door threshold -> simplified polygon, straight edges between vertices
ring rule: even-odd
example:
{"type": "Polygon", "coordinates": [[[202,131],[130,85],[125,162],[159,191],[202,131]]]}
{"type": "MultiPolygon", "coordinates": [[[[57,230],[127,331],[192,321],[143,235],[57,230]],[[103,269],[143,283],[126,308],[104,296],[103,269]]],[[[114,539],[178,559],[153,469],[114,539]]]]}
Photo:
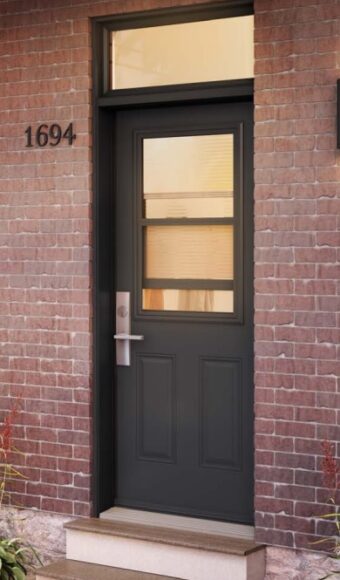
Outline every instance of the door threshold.
{"type": "Polygon", "coordinates": [[[120,522],[140,524],[172,529],[176,529],[191,532],[198,532],[206,534],[220,535],[225,537],[249,540],[254,540],[254,527],[249,525],[230,523],[190,517],[173,515],[163,513],[146,511],[119,507],[113,507],[101,513],[99,517],[104,520],[116,522],[120,522]]]}

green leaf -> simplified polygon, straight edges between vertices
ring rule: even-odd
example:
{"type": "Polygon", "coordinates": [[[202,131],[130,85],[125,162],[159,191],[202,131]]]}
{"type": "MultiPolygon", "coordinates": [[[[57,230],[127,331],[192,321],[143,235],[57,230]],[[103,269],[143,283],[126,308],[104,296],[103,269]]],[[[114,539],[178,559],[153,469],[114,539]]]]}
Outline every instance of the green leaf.
{"type": "Polygon", "coordinates": [[[14,575],[15,580],[25,580],[26,575],[24,573],[19,567],[15,566],[16,567],[13,567],[12,571],[13,577],[14,575]]]}
{"type": "Polygon", "coordinates": [[[6,551],[4,547],[0,545],[0,559],[5,558],[6,554],[6,551]]]}
{"type": "Polygon", "coordinates": [[[4,560],[9,564],[14,564],[16,561],[15,556],[9,552],[7,552],[3,559],[4,560]]]}
{"type": "Polygon", "coordinates": [[[19,556],[26,552],[30,552],[31,551],[29,547],[20,547],[22,548],[18,548],[15,552],[15,555],[18,556],[19,556]]]}
{"type": "Polygon", "coordinates": [[[13,544],[17,544],[21,542],[22,544],[22,539],[18,537],[17,538],[13,538],[9,540],[8,541],[8,545],[12,546],[13,544]]]}

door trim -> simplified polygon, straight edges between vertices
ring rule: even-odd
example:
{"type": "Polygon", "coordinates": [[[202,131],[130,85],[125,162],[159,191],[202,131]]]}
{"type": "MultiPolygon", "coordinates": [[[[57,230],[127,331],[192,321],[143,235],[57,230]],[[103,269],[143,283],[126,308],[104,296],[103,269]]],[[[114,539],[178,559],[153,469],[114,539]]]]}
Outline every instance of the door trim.
{"type": "MultiPolygon", "coordinates": [[[[117,91],[117,95],[108,94],[104,96],[101,90],[103,83],[103,38],[104,24],[114,19],[102,18],[93,21],[93,73],[94,83],[93,118],[93,203],[92,207],[93,227],[93,406],[92,443],[93,447],[92,470],[92,515],[98,517],[100,513],[114,506],[114,483],[115,479],[114,458],[114,388],[115,368],[113,364],[114,349],[112,334],[114,310],[113,303],[114,295],[112,231],[107,220],[107,215],[113,215],[112,193],[114,182],[114,170],[109,171],[114,153],[114,143],[113,139],[115,111],[121,109],[164,104],[253,101],[253,79],[246,79],[213,83],[198,83],[194,85],[177,85],[169,87],[157,87],[147,90],[134,89],[117,91]]],[[[221,2],[213,4],[146,12],[124,16],[132,27],[134,20],[139,25],[149,16],[153,18],[155,23],[164,23],[166,18],[172,19],[175,11],[177,21],[183,21],[184,15],[187,21],[205,19],[210,9],[214,15],[221,7],[221,2]]],[[[230,11],[249,10],[236,15],[253,13],[251,1],[230,1],[224,8],[230,11]]]]}

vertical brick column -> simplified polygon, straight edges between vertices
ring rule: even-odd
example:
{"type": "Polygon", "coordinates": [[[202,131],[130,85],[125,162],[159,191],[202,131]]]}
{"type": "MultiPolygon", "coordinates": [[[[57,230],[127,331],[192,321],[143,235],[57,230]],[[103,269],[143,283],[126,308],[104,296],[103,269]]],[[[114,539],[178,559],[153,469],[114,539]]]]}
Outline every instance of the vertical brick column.
{"type": "Polygon", "coordinates": [[[52,10],[54,2],[1,2],[0,11],[0,212],[1,260],[0,317],[1,338],[0,381],[1,410],[8,408],[20,397],[20,412],[15,420],[16,446],[23,454],[16,457],[26,478],[11,483],[13,505],[32,507],[67,514],[89,514],[90,507],[91,411],[90,407],[91,361],[91,285],[90,268],[91,222],[90,202],[91,198],[90,129],[90,60],[91,52],[88,22],[60,15],[52,10]],[[31,124],[34,133],[40,124],[59,123],[64,131],[71,120],[77,137],[71,148],[64,139],[59,147],[26,147],[25,130],[31,124]]]}
{"type": "Polygon", "coordinates": [[[336,80],[339,76],[339,33],[340,5],[337,0],[255,0],[255,182],[255,268],[256,464],[256,540],[271,544],[309,548],[312,535],[325,533],[321,523],[317,528],[311,516],[327,510],[322,504],[328,495],[322,487],[321,462],[321,441],[328,437],[336,445],[340,438],[339,419],[340,396],[337,390],[337,378],[339,374],[339,300],[337,283],[340,273],[337,253],[339,245],[339,153],[336,149],[336,80]]]}

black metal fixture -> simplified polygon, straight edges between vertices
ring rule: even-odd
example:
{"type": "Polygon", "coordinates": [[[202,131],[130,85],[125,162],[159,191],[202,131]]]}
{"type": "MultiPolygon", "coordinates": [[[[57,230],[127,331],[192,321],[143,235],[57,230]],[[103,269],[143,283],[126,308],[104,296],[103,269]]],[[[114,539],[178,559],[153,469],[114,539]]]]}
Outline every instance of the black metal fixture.
{"type": "Polygon", "coordinates": [[[340,79],[338,79],[337,82],[337,148],[340,149],[340,79]]]}

